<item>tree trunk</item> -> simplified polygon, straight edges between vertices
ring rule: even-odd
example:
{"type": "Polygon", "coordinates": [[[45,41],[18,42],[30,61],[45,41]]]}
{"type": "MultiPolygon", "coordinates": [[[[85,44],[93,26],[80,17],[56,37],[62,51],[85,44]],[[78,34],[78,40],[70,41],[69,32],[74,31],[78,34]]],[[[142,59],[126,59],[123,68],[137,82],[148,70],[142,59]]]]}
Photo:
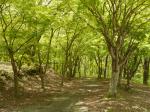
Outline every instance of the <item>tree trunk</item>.
{"type": "Polygon", "coordinates": [[[40,74],[41,83],[41,87],[44,92],[45,90],[45,83],[44,74],[40,74]]]}
{"type": "Polygon", "coordinates": [[[143,78],[143,84],[148,85],[149,73],[149,58],[144,58],[144,65],[143,69],[144,67],[143,78]]]}
{"type": "Polygon", "coordinates": [[[64,80],[64,64],[62,62],[62,70],[61,75],[62,73],[61,78],[61,84],[59,85],[63,86],[64,80]]]}
{"type": "Polygon", "coordinates": [[[95,60],[97,67],[97,71],[98,69],[97,74],[98,74],[97,79],[101,79],[102,73],[102,60],[100,56],[99,57],[99,53],[96,58],[95,56],[95,60]]]}
{"type": "Polygon", "coordinates": [[[120,67],[119,76],[118,83],[118,87],[121,87],[121,83],[123,70],[123,67],[120,67]]]}
{"type": "Polygon", "coordinates": [[[98,70],[98,79],[101,79],[102,69],[102,61],[98,61],[98,66],[97,64],[98,70]]]}
{"type": "Polygon", "coordinates": [[[64,84],[64,80],[67,73],[68,65],[68,57],[69,59],[68,51],[66,51],[65,54],[65,59],[63,64],[62,65],[62,71],[61,84],[59,85],[63,86],[64,84]]]}
{"type": "Polygon", "coordinates": [[[42,65],[40,65],[39,68],[39,74],[41,81],[41,87],[44,92],[45,90],[45,76],[44,71],[42,65]]]}
{"type": "Polygon", "coordinates": [[[130,82],[131,78],[130,77],[130,72],[127,72],[127,79],[126,90],[129,90],[130,88],[130,82]]]}
{"type": "Polygon", "coordinates": [[[105,60],[105,64],[104,73],[104,79],[106,79],[107,70],[108,60],[108,55],[107,55],[105,60]]]}
{"type": "Polygon", "coordinates": [[[119,70],[118,59],[116,58],[117,59],[112,59],[112,74],[110,82],[109,91],[109,97],[116,97],[117,93],[117,87],[119,75],[119,70]]]}
{"type": "Polygon", "coordinates": [[[43,72],[42,62],[40,50],[38,47],[38,57],[39,63],[38,67],[39,71],[38,70],[41,81],[41,88],[44,92],[45,90],[45,83],[44,85],[45,81],[44,79],[45,75],[44,77],[45,74],[43,72]]]}
{"type": "Polygon", "coordinates": [[[96,78],[101,79],[101,69],[99,64],[98,67],[98,77],[96,78]]]}
{"type": "Polygon", "coordinates": [[[14,57],[12,53],[9,53],[10,59],[11,59],[11,63],[14,75],[14,96],[17,98],[19,96],[18,89],[18,72],[16,63],[14,57]]]}
{"type": "Polygon", "coordinates": [[[80,60],[78,63],[78,70],[79,78],[81,78],[81,69],[80,60]]]}
{"type": "Polygon", "coordinates": [[[84,78],[88,77],[87,76],[87,66],[84,62],[84,78]]]}

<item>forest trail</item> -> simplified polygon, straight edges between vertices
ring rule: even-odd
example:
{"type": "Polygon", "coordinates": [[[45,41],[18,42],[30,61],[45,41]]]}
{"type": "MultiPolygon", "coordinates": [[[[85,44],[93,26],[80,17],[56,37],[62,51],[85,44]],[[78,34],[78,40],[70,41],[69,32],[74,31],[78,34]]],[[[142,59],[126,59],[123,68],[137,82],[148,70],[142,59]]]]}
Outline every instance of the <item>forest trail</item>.
{"type": "Polygon", "coordinates": [[[74,80],[67,82],[65,82],[65,84],[63,88],[57,88],[57,90],[51,91],[49,91],[49,90],[44,93],[36,93],[32,92],[30,95],[26,95],[25,99],[21,98],[15,105],[11,105],[12,103],[7,104],[7,106],[3,107],[4,111],[2,110],[0,105],[0,112],[150,112],[150,87],[141,85],[133,84],[131,85],[135,87],[129,91],[128,92],[122,89],[119,89],[119,93],[116,99],[107,98],[107,94],[109,85],[109,80],[102,80],[88,79],[85,79],[81,80],[74,80]]]}
{"type": "Polygon", "coordinates": [[[91,94],[93,95],[96,90],[101,88],[101,86],[93,80],[83,80],[82,83],[74,88],[65,90],[65,92],[61,93],[57,93],[52,96],[48,97],[47,96],[47,101],[43,104],[40,103],[35,105],[26,106],[18,109],[17,111],[22,112],[89,112],[89,110],[85,103],[81,100],[87,99],[89,96],[89,94],[91,94]]]}

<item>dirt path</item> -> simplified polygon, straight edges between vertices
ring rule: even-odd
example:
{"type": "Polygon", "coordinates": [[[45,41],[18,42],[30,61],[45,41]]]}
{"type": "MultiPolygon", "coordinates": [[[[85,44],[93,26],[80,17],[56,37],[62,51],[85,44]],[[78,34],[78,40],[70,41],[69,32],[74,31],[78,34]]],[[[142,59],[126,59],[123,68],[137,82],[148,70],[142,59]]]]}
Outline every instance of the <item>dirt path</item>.
{"type": "Polygon", "coordinates": [[[89,111],[88,107],[84,104],[83,100],[89,97],[89,93],[93,92],[92,96],[94,94],[95,90],[100,88],[100,85],[96,83],[92,80],[86,80],[82,82],[82,85],[76,86],[76,87],[59,94],[57,93],[53,96],[48,97],[46,102],[44,103],[39,102],[39,104],[35,105],[33,105],[22,107],[17,110],[19,112],[89,112],[89,111]]]}
{"type": "MultiPolygon", "coordinates": [[[[119,94],[117,98],[115,99],[111,99],[106,97],[108,89],[108,81],[100,81],[92,79],[92,80],[86,79],[88,80],[77,80],[67,83],[61,91],[54,91],[53,93],[49,93],[52,91],[50,91],[45,95],[46,94],[41,95],[41,93],[35,93],[32,98],[32,96],[28,97],[28,101],[26,102],[32,102],[30,103],[21,105],[19,104],[16,106],[11,106],[14,108],[10,110],[12,111],[1,111],[4,112],[150,112],[150,87],[145,87],[138,85],[132,85],[134,86],[132,90],[128,92],[123,90],[119,90],[119,94]]],[[[27,101],[21,101],[18,103],[23,103],[27,101]]],[[[9,109],[9,104],[8,107],[9,109]]]]}

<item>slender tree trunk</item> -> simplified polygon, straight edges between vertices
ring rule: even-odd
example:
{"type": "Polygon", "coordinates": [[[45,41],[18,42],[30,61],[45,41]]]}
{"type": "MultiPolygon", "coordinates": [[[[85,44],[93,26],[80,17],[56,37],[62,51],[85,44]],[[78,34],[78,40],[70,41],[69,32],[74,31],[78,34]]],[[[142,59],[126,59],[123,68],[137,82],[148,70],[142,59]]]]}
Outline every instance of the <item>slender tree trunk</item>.
{"type": "Polygon", "coordinates": [[[96,78],[101,79],[102,69],[102,61],[101,60],[97,62],[98,64],[97,63],[98,71],[98,77],[96,78]]]}
{"type": "Polygon", "coordinates": [[[18,87],[18,72],[16,63],[14,57],[12,53],[9,53],[10,59],[11,59],[11,63],[14,75],[14,96],[17,98],[19,96],[18,87]]]}
{"type": "Polygon", "coordinates": [[[96,78],[101,79],[101,68],[99,63],[98,68],[98,77],[96,78]]]}
{"type": "Polygon", "coordinates": [[[144,64],[143,69],[144,67],[143,78],[143,84],[148,85],[149,73],[149,60],[150,62],[149,58],[144,58],[144,64]]]}
{"type": "Polygon", "coordinates": [[[62,62],[62,70],[61,74],[62,74],[61,80],[61,84],[59,85],[63,86],[64,80],[64,64],[62,62]]]}
{"type": "Polygon", "coordinates": [[[62,63],[62,71],[61,84],[59,85],[63,86],[64,82],[64,78],[65,78],[68,67],[68,60],[69,54],[68,56],[68,51],[66,51],[65,54],[65,60],[63,65],[62,63]]]}
{"type": "Polygon", "coordinates": [[[41,81],[41,87],[44,92],[45,90],[45,76],[44,75],[46,74],[44,74],[42,65],[39,65],[39,74],[41,81]]]}
{"type": "Polygon", "coordinates": [[[112,74],[110,82],[109,91],[109,97],[116,97],[117,93],[117,87],[119,75],[119,70],[118,59],[116,58],[117,59],[112,59],[112,74]]]}
{"type": "Polygon", "coordinates": [[[41,56],[40,49],[38,47],[38,57],[39,63],[38,67],[39,71],[38,70],[41,81],[41,87],[43,90],[44,92],[45,90],[45,83],[44,85],[45,81],[43,70],[41,56]]]}
{"type": "Polygon", "coordinates": [[[83,67],[84,65],[84,78],[88,77],[87,76],[87,65],[84,63],[83,67]]]}
{"type": "Polygon", "coordinates": [[[123,72],[123,78],[126,79],[127,77],[127,69],[128,68],[124,67],[123,72]]]}
{"type": "Polygon", "coordinates": [[[96,58],[95,56],[95,60],[97,67],[98,72],[96,73],[98,74],[97,79],[101,79],[102,73],[102,60],[100,56],[99,57],[99,53],[96,58]]]}
{"type": "Polygon", "coordinates": [[[118,83],[118,87],[121,87],[121,83],[123,71],[123,67],[120,67],[119,76],[118,83]]]}
{"type": "Polygon", "coordinates": [[[103,59],[101,57],[100,64],[100,78],[102,78],[103,68],[103,59]]]}
{"type": "Polygon", "coordinates": [[[59,85],[63,86],[64,84],[65,72],[65,65],[62,65],[62,71],[61,84],[59,85]]]}
{"type": "MultiPolygon", "coordinates": [[[[54,33],[53,28],[51,28],[51,35],[49,39],[48,47],[47,50],[48,48],[47,52],[47,56],[46,59],[47,57],[46,61],[45,72],[44,70],[45,74],[49,63],[49,61],[51,49],[52,37],[53,39],[54,33]]],[[[56,56],[56,53],[55,54],[56,56]]]]}
{"type": "Polygon", "coordinates": [[[40,73],[41,83],[41,87],[44,92],[45,90],[45,79],[44,75],[46,75],[42,73],[41,75],[40,73]]]}
{"type": "Polygon", "coordinates": [[[79,59],[78,66],[78,70],[79,78],[81,78],[81,65],[79,64],[81,64],[79,59]]]}
{"type": "Polygon", "coordinates": [[[77,70],[80,70],[78,68],[80,67],[79,62],[80,61],[79,58],[78,56],[75,60],[74,58],[74,63],[73,67],[74,65],[73,70],[72,76],[73,74],[72,78],[74,78],[76,75],[77,70]]]}
{"type": "Polygon", "coordinates": [[[127,82],[126,86],[126,90],[129,90],[130,88],[130,82],[131,78],[130,74],[131,76],[130,70],[128,70],[126,76],[127,81],[126,84],[127,82]]]}
{"type": "Polygon", "coordinates": [[[108,59],[108,55],[107,55],[105,60],[105,64],[104,73],[104,79],[106,79],[107,74],[106,76],[107,72],[108,59]]]}

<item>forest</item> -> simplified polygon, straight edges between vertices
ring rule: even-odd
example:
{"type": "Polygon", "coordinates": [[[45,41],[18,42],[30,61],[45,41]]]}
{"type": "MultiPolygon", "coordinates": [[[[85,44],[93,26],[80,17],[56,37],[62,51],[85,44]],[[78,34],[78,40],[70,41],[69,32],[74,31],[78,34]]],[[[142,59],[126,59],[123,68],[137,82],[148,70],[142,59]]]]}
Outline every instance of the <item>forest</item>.
{"type": "Polygon", "coordinates": [[[0,0],[0,112],[150,112],[150,45],[150,0],[0,0]]]}

